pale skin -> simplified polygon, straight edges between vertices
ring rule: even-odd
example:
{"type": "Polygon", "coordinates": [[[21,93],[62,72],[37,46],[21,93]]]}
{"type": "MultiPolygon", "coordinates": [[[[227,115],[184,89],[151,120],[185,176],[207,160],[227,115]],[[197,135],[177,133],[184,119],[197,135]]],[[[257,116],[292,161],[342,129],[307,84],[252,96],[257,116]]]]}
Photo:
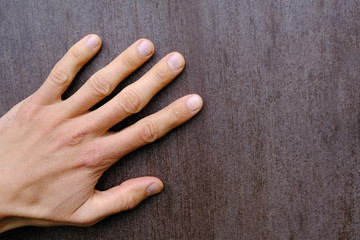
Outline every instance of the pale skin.
{"type": "Polygon", "coordinates": [[[149,71],[134,83],[126,87],[112,99],[96,110],[89,112],[90,108],[113,91],[117,85],[152,56],[154,52],[154,45],[148,39],[139,39],[108,65],[97,72],[73,95],[64,101],[61,97],[83,65],[91,59],[101,48],[101,39],[96,35],[90,34],[75,44],[55,66],[41,87],[33,94],[15,106],[0,119],[0,232],[23,226],[47,226],[66,225],[89,226],[110,215],[133,208],[149,196],[159,193],[164,188],[161,179],[149,176],[131,179],[105,191],[96,191],[95,186],[104,171],[128,153],[163,136],[172,129],[187,121],[200,111],[203,103],[200,96],[193,94],[182,97],[160,111],[144,118],[119,132],[108,132],[110,128],[130,115],[138,112],[147,104],[156,93],[169,83],[183,70],[185,63],[183,56],[176,52],[170,53],[153,66],[149,71]]]}

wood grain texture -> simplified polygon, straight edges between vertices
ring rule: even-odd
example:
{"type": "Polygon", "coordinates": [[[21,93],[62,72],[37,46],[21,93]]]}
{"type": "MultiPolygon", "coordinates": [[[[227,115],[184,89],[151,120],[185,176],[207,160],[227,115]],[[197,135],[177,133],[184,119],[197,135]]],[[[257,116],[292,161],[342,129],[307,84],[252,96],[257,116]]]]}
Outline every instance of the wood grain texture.
{"type": "Polygon", "coordinates": [[[103,39],[102,51],[80,73],[64,97],[71,95],[98,69],[105,65],[135,40],[142,37],[149,38],[155,44],[156,52],[153,58],[118,87],[116,92],[139,77],[167,53],[175,50],[183,53],[187,62],[186,70],[157,96],[143,111],[115,127],[119,129],[145,116],[162,108],[177,98],[195,91],[204,97],[205,107],[198,116],[155,143],[142,148],[122,159],[105,174],[98,185],[98,189],[106,189],[132,177],[147,175],[157,176],[165,182],[165,189],[160,195],[150,198],[133,210],[115,215],[89,228],[67,227],[45,228],[28,227],[14,230],[1,235],[0,239],[360,239],[360,0],[263,0],[131,1],[64,1],[20,1],[0,0],[0,114],[4,113],[39,87],[53,66],[73,43],[88,33],[98,33],[103,39]]]}

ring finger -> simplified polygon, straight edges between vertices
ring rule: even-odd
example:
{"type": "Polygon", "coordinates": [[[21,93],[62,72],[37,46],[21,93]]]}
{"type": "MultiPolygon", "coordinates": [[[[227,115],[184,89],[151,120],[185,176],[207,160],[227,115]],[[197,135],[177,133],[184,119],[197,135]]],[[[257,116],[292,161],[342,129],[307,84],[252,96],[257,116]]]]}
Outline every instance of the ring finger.
{"type": "Polygon", "coordinates": [[[97,139],[92,144],[99,145],[105,146],[107,155],[102,157],[111,161],[106,164],[112,164],[123,156],[140,147],[149,143],[153,142],[161,137],[174,128],[182,124],[199,112],[203,104],[203,99],[198,95],[192,94],[181,98],[172,103],[168,106],[160,111],[140,120],[134,124],[117,133],[113,133],[97,139]]]}
{"type": "Polygon", "coordinates": [[[139,67],[151,57],[154,51],[154,46],[149,40],[141,39],[133,44],[108,65],[94,74],[73,96],[72,96],[63,102],[68,105],[67,110],[70,116],[83,114],[88,111],[91,107],[111,93],[120,82],[139,67]]]}
{"type": "Polygon", "coordinates": [[[120,93],[103,106],[96,110],[85,115],[86,120],[84,122],[90,123],[90,129],[104,133],[111,127],[130,115],[139,111],[150,101],[153,96],[170,82],[181,72],[184,67],[185,61],[183,57],[180,53],[175,52],[167,55],[161,60],[141,78],[139,80],[123,89],[120,93]]]}

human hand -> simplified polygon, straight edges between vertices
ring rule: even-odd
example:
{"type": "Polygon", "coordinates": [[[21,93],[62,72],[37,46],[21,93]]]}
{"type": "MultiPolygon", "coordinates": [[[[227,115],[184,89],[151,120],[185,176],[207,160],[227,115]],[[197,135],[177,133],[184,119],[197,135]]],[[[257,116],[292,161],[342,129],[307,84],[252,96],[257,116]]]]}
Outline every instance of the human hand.
{"type": "Polygon", "coordinates": [[[88,35],[73,46],[55,66],[44,83],[35,93],[18,104],[0,119],[0,233],[21,226],[33,225],[38,226],[70,225],[89,226],[112,214],[133,208],[146,198],[161,191],[164,186],[160,179],[153,177],[142,177],[128,180],[106,191],[99,191],[94,189],[98,180],[106,170],[120,158],[132,151],[161,137],[175,127],[183,123],[199,112],[202,106],[202,99],[194,94],[180,98],[162,110],[141,120],[119,132],[108,132],[108,129],[128,116],[141,110],[155,94],[181,72],[185,63],[180,53],[170,53],[161,60],[139,80],[125,88],[111,100],[96,110],[88,111],[92,106],[111,93],[120,82],[152,56],[154,48],[150,41],[142,39],[133,44],[108,65],[94,74],[74,95],[65,100],[61,100],[61,96],[67,88],[80,68],[100,50],[101,39],[95,35],[88,35]]]}

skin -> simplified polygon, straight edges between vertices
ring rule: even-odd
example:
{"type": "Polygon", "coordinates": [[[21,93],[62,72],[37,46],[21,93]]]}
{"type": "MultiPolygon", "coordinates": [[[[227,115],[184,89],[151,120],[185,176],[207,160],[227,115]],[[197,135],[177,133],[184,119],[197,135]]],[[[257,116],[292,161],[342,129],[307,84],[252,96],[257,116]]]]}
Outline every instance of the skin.
{"type": "Polygon", "coordinates": [[[159,90],[168,84],[183,70],[185,63],[183,56],[176,52],[168,54],[143,76],[139,80],[123,89],[119,94],[101,107],[93,111],[88,111],[92,106],[111,93],[120,82],[150,58],[154,52],[154,46],[149,40],[139,39],[108,65],[94,74],[74,95],[64,101],[60,98],[77,73],[100,49],[101,39],[96,35],[92,34],[85,37],[73,46],[55,66],[41,87],[33,94],[15,106],[0,119],[0,232],[27,225],[42,226],[68,225],[89,226],[110,215],[133,208],[146,198],[160,192],[164,185],[157,177],[141,177],[128,180],[106,191],[97,191],[95,186],[104,171],[126,154],[161,137],[172,129],[188,120],[200,111],[203,103],[200,96],[193,94],[182,97],[160,111],[144,118],[119,132],[108,132],[108,129],[128,116],[141,110],[159,90]]]}

